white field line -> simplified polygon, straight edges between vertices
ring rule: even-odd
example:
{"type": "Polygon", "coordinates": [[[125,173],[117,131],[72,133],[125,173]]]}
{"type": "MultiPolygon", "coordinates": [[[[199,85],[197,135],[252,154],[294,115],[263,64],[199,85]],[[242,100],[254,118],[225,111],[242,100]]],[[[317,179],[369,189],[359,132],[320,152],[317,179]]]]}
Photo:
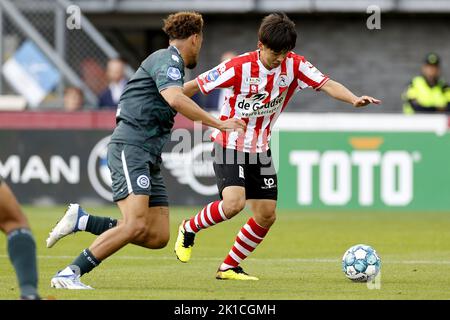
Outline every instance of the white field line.
{"type": "MultiPolygon", "coordinates": [[[[342,261],[339,259],[317,259],[295,258],[249,258],[245,259],[253,262],[259,262],[264,263],[269,262],[292,263],[339,263],[342,261]]],[[[446,265],[450,265],[450,260],[383,260],[382,259],[383,263],[392,264],[411,264],[446,265]]],[[[124,260],[170,260],[177,261],[175,256],[114,256],[113,259],[124,260]]],[[[56,255],[38,255],[38,259],[72,259],[76,256],[56,255]]],[[[217,261],[223,259],[223,257],[208,258],[204,257],[193,258],[198,261],[217,261]]],[[[8,258],[8,255],[0,255],[0,258],[8,258]]]]}

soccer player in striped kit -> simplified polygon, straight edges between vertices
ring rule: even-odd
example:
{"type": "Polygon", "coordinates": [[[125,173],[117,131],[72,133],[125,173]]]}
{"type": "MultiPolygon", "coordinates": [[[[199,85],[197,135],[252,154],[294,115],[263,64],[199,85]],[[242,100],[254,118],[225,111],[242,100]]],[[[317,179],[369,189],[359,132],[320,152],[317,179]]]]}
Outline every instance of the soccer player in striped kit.
{"type": "Polygon", "coordinates": [[[214,168],[221,200],[207,204],[199,213],[181,223],[175,247],[177,258],[182,262],[189,262],[196,233],[231,218],[243,210],[248,201],[253,215],[240,230],[231,249],[216,273],[216,278],[224,280],[259,280],[248,274],[238,265],[261,243],[276,219],[277,187],[278,182],[276,172],[272,162],[269,144],[272,127],[294,93],[307,88],[324,91],[333,98],[349,103],[356,107],[362,107],[371,103],[380,104],[379,100],[369,96],[358,97],[344,86],[324,75],[303,57],[291,51],[295,46],[297,35],[294,24],[284,13],[273,13],[263,18],[258,35],[258,50],[244,54],[224,62],[184,85],[184,94],[191,96],[200,90],[205,95],[217,88],[232,88],[222,107],[220,119],[241,118],[247,125],[245,133],[213,131],[212,137],[214,144],[214,168]]]}

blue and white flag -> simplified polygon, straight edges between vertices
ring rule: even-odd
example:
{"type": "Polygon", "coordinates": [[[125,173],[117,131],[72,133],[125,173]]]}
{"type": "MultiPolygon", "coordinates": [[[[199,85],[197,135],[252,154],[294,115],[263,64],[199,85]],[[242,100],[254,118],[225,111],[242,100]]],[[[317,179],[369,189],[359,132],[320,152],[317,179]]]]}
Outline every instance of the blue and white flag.
{"type": "Polygon", "coordinates": [[[16,92],[25,97],[31,107],[36,108],[53,88],[57,85],[60,80],[60,73],[33,42],[27,40],[22,45],[10,59],[3,65],[3,75],[16,92]]]}

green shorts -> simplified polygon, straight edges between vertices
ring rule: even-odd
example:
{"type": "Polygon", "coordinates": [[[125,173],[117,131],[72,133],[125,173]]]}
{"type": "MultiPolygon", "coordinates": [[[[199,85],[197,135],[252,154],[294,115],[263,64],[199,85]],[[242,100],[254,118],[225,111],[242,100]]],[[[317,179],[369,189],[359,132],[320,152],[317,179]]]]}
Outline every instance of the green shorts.
{"type": "Polygon", "coordinates": [[[146,195],[150,196],[149,207],[156,206],[168,206],[168,196],[161,172],[161,157],[153,155],[141,148],[133,145],[117,143],[110,143],[108,146],[107,161],[111,174],[112,182],[113,200],[116,201],[122,200],[132,193],[136,195],[146,195]]]}

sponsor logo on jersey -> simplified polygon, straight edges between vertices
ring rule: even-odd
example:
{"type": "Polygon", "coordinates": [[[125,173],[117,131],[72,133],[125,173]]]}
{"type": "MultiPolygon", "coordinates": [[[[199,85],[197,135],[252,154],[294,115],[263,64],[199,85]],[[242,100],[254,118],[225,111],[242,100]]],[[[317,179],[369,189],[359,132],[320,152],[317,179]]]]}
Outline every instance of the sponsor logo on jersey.
{"type": "Polygon", "coordinates": [[[219,71],[214,69],[215,70],[210,71],[207,75],[206,79],[211,82],[215,81],[220,75],[219,71]]]}
{"type": "Polygon", "coordinates": [[[256,117],[268,115],[275,113],[283,104],[285,99],[285,94],[283,94],[270,101],[266,103],[261,102],[268,96],[268,92],[264,92],[253,95],[249,98],[241,98],[236,101],[236,110],[241,117],[256,117]]]}
{"type": "Polygon", "coordinates": [[[244,173],[244,169],[243,167],[239,165],[239,177],[243,179],[245,179],[244,173]]]}
{"type": "Polygon", "coordinates": [[[177,56],[173,54],[172,56],[171,56],[174,61],[179,62],[180,62],[178,57],[177,56]]]}
{"type": "Polygon", "coordinates": [[[256,94],[257,93],[258,93],[259,90],[257,85],[250,85],[250,91],[249,89],[250,93],[256,94]]]}
{"type": "Polygon", "coordinates": [[[277,85],[280,87],[287,87],[289,84],[288,76],[283,74],[281,75],[280,76],[277,81],[277,85]]]}
{"type": "Polygon", "coordinates": [[[305,64],[311,69],[316,68],[308,61],[306,61],[305,64]]]}
{"type": "Polygon", "coordinates": [[[251,97],[253,101],[259,101],[261,102],[265,100],[268,96],[269,95],[268,92],[264,91],[265,92],[257,93],[255,94],[251,97]]]}
{"type": "Polygon", "coordinates": [[[261,84],[261,79],[256,77],[248,77],[244,79],[244,83],[250,85],[257,85],[261,84]]]}
{"type": "Polygon", "coordinates": [[[224,63],[220,65],[218,69],[219,74],[223,74],[226,70],[226,64],[224,63]]]}
{"type": "Polygon", "coordinates": [[[177,80],[181,79],[181,73],[179,69],[175,67],[169,67],[167,71],[167,76],[171,79],[176,81],[177,80]]]}
{"type": "Polygon", "coordinates": [[[136,180],[138,186],[143,189],[148,189],[150,182],[149,177],[148,177],[145,175],[141,175],[137,178],[137,182],[136,180]]]}
{"type": "Polygon", "coordinates": [[[264,182],[265,186],[261,186],[261,189],[270,189],[276,187],[276,185],[274,179],[275,178],[264,178],[264,182]]]}

